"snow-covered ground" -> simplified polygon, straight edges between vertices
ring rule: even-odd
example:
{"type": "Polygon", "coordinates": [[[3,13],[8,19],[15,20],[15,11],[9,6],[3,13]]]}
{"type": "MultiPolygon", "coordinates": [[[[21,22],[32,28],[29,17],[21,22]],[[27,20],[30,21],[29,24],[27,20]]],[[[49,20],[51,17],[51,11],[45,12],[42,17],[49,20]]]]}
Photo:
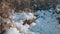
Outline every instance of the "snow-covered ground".
{"type": "MultiPolygon", "coordinates": [[[[15,31],[17,31],[16,29],[15,30],[12,28],[12,29],[8,30],[8,33],[12,31],[13,32],[13,34],[15,33],[15,34],[21,34],[22,33],[22,34],[60,34],[60,24],[58,23],[58,21],[53,13],[53,10],[39,10],[35,12],[36,15],[39,15],[35,17],[32,13],[16,13],[14,14],[12,19],[20,29],[19,31],[20,31],[20,33],[15,31]],[[23,22],[22,21],[27,19],[28,20],[28,19],[32,19],[35,18],[34,24],[28,25],[27,23],[26,25],[22,25],[23,22]],[[35,25],[33,26],[33,25],[35,25]],[[13,31],[12,30],[13,29],[13,31]],[[14,32],[13,31],[14,31],[14,32]]],[[[7,34],[7,33],[6,33],[7,34]]]]}
{"type": "Polygon", "coordinates": [[[35,13],[38,15],[36,21],[35,19],[36,25],[30,28],[32,29],[29,29],[37,34],[39,33],[40,34],[60,34],[60,27],[58,30],[57,25],[59,24],[57,19],[56,18],[53,14],[53,11],[51,10],[47,11],[49,10],[40,10],[42,11],[39,10],[35,13]],[[50,12],[49,13],[49,11],[50,11],[50,12]],[[39,18],[38,19],[38,17],[39,17],[39,18]]]}

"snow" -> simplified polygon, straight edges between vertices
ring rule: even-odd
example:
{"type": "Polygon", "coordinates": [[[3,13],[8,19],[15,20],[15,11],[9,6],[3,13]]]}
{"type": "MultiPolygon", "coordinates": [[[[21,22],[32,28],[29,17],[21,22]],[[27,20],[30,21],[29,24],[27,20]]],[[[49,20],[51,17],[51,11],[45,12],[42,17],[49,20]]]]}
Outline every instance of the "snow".
{"type": "Polygon", "coordinates": [[[39,17],[40,18],[36,19],[36,25],[30,28],[30,30],[38,34],[37,32],[44,34],[56,34],[54,33],[59,34],[60,34],[59,32],[60,32],[60,31],[57,31],[59,29],[56,28],[58,24],[58,20],[52,15],[53,11],[49,12],[48,10],[40,10],[42,11],[38,10],[36,13],[39,17]],[[56,29],[56,32],[55,31],[54,29],[56,29]],[[41,16],[42,16],[42,17],[41,18],[41,16]]]}
{"type": "Polygon", "coordinates": [[[36,24],[37,23],[33,23],[29,26],[35,26],[36,24]]]}
{"type": "Polygon", "coordinates": [[[57,24],[59,24],[58,21],[53,13],[53,10],[51,9],[47,10],[39,10],[34,13],[39,16],[36,17],[35,23],[34,21],[31,25],[25,24],[26,25],[21,25],[23,24],[23,20],[24,20],[28,19],[26,20],[33,19],[35,17],[34,14],[30,13],[15,13],[12,18],[14,22],[15,24],[16,22],[16,25],[21,29],[19,31],[15,29],[13,29],[13,28],[6,31],[6,34],[8,33],[9,34],[18,34],[22,33],[20,34],[60,34],[60,25],[57,24]],[[19,33],[19,32],[20,32],[20,33],[19,33]]]}
{"type": "Polygon", "coordinates": [[[28,19],[26,20],[30,19],[35,18],[33,14],[31,13],[16,13],[14,14],[12,19],[15,21],[25,20],[28,19]]]}
{"type": "Polygon", "coordinates": [[[4,33],[2,34],[20,34],[18,30],[15,28],[11,28],[5,31],[7,32],[4,33]]]}
{"type": "Polygon", "coordinates": [[[27,20],[35,18],[33,17],[35,16],[31,13],[16,13],[14,14],[12,20],[13,18],[14,23],[16,23],[16,25],[21,29],[19,31],[24,34],[29,34],[27,33],[32,34],[34,32],[29,33],[31,32],[29,30],[30,26],[32,26],[32,25],[33,24],[33,26],[36,24],[34,23],[33,22],[31,25],[27,25],[29,24],[22,25],[24,20],[26,20],[27,18],[27,20]]]}

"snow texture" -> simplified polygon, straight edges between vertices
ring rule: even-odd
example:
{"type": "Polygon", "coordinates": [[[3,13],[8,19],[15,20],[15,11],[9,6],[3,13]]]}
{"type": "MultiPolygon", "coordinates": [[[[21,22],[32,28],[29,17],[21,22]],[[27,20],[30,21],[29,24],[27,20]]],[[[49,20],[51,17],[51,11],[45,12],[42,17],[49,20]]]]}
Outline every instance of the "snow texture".
{"type": "Polygon", "coordinates": [[[13,18],[13,20],[20,29],[19,31],[14,28],[12,28],[6,31],[7,32],[3,34],[59,34],[60,34],[60,26],[57,19],[56,18],[53,13],[53,10],[51,9],[47,10],[39,10],[34,13],[37,15],[38,15],[35,21],[35,23],[30,24],[32,25],[25,24],[27,25],[22,25],[23,21],[21,20],[25,20],[28,19],[26,20],[34,18],[33,14],[31,13],[16,13],[14,14],[12,20],[13,18]],[[19,32],[20,30],[20,33],[19,32]]]}
{"type": "MultiPolygon", "coordinates": [[[[58,30],[57,25],[58,25],[58,20],[55,18],[55,16],[53,15],[53,11],[50,10],[48,11],[48,10],[42,10],[41,11],[39,10],[36,13],[38,16],[37,16],[37,19],[35,20],[36,21],[36,25],[30,28],[30,29],[32,32],[35,32],[37,34],[39,33],[39,34],[60,34],[60,28],[58,30]],[[50,12],[49,11],[50,11],[50,12]],[[39,17],[39,18],[38,18],[39,17]]],[[[59,26],[58,26],[59,27],[59,26]]]]}

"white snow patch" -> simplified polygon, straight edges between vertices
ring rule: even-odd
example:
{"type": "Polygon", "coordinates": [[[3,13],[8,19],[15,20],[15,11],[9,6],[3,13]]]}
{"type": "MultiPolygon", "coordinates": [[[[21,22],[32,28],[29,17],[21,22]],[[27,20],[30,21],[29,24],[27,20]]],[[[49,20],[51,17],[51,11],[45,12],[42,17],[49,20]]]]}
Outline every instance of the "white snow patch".
{"type": "Polygon", "coordinates": [[[15,28],[11,28],[5,31],[7,32],[4,33],[2,34],[20,34],[18,30],[15,28]]]}

